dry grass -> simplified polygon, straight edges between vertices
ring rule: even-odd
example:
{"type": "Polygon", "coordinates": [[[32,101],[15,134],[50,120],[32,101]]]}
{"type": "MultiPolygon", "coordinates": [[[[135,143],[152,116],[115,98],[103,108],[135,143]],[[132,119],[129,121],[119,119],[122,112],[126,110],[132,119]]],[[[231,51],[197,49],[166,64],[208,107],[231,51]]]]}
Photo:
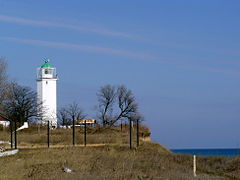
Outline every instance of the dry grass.
{"type": "MultiPolygon", "coordinates": [[[[191,180],[193,179],[191,163],[192,163],[192,157],[184,155],[175,155],[170,153],[159,145],[150,143],[143,143],[139,149],[129,150],[128,146],[123,146],[111,145],[99,147],[71,147],[55,149],[41,149],[21,150],[17,155],[6,157],[2,157],[0,160],[0,179],[34,179],[38,180],[45,179],[73,179],[96,180],[160,180],[172,179],[181,180],[191,180]],[[64,172],[64,168],[70,168],[74,173],[68,173],[64,172]]],[[[233,176],[224,176],[215,169],[214,173],[207,173],[210,169],[214,170],[215,162],[217,161],[211,159],[207,162],[203,162],[207,159],[201,158],[198,161],[201,170],[196,179],[210,180],[225,179],[234,179],[233,176]],[[203,165],[208,163],[209,167],[203,165]]],[[[229,167],[236,166],[233,164],[240,161],[240,160],[236,158],[222,158],[222,162],[229,161],[229,167]]],[[[236,174],[235,179],[239,179],[236,174]]]]}
{"type": "MultiPolygon", "coordinates": [[[[0,168],[1,179],[87,179],[91,180],[100,179],[122,180],[137,179],[160,179],[164,178],[185,179],[191,179],[191,168],[187,166],[183,166],[179,163],[177,163],[176,156],[162,152],[160,146],[154,150],[150,147],[151,151],[147,151],[149,144],[145,144],[142,149],[130,151],[128,147],[120,146],[89,147],[84,148],[74,147],[55,149],[47,149],[25,150],[20,151],[17,155],[8,157],[1,158],[0,161],[1,170],[0,168]],[[64,172],[64,168],[68,167],[74,171],[71,174],[64,172]]],[[[185,161],[189,161],[189,157],[185,157],[185,161]]]]}
{"type": "MultiPolygon", "coordinates": [[[[87,144],[116,144],[123,145],[129,143],[129,125],[124,125],[121,131],[121,126],[113,127],[114,128],[87,127],[87,144]]],[[[19,148],[24,147],[47,146],[47,128],[43,126],[40,127],[36,126],[31,126],[30,128],[22,130],[17,132],[17,143],[19,148]]],[[[65,146],[72,145],[72,129],[55,129],[50,131],[50,146],[56,146],[60,145],[65,146]]],[[[80,145],[84,144],[84,127],[76,127],[75,132],[75,144],[80,145]]],[[[9,129],[4,129],[6,130],[0,131],[0,140],[6,140],[10,141],[10,134],[9,129]]],[[[149,128],[145,126],[140,126],[140,133],[141,139],[150,135],[149,128]]],[[[134,126],[133,131],[133,137],[132,139],[134,144],[136,144],[136,129],[134,126]]]]}
{"type": "Polygon", "coordinates": [[[203,171],[214,175],[216,174],[233,179],[240,179],[240,156],[232,158],[216,157],[202,157],[198,160],[199,164],[199,171],[203,171]]]}
{"type": "MultiPolygon", "coordinates": [[[[19,153],[13,156],[5,157],[0,157],[0,179],[6,180],[11,179],[17,179],[21,180],[30,179],[42,180],[43,179],[68,179],[99,180],[164,180],[168,179],[179,180],[186,180],[199,179],[201,180],[240,179],[240,157],[233,158],[215,157],[197,157],[198,177],[193,179],[192,166],[192,156],[172,154],[169,150],[156,143],[142,141],[139,148],[129,149],[128,141],[128,132],[127,127],[122,133],[118,127],[104,130],[95,128],[88,128],[88,142],[93,146],[82,147],[78,146],[82,143],[82,129],[76,129],[78,147],[71,146],[71,130],[55,130],[51,131],[51,142],[52,144],[50,149],[46,148],[46,129],[41,128],[40,132],[35,127],[19,133],[19,142],[22,148],[19,153]],[[64,168],[69,168],[74,171],[70,173],[64,172],[64,168]],[[30,148],[30,145],[34,145],[35,148],[30,148]],[[36,147],[43,145],[41,149],[36,147]],[[63,147],[66,143],[68,147],[63,147]]],[[[8,133],[2,131],[0,138],[5,137],[9,139],[8,133]]],[[[148,127],[141,137],[145,137],[148,132],[148,127]]]]}

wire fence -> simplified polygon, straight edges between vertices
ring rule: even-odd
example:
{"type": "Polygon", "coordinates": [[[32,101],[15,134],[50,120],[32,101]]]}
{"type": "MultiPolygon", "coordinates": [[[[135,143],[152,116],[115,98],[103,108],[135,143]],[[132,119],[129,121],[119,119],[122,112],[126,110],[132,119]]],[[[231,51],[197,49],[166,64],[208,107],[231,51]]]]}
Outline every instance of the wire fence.
{"type": "MultiPolygon", "coordinates": [[[[77,125],[61,128],[52,129],[49,122],[45,125],[32,125],[27,128],[17,131],[17,122],[12,122],[9,127],[0,127],[0,138],[5,144],[6,149],[20,148],[18,149],[31,148],[53,148],[57,147],[80,146],[97,146],[112,145],[129,146],[130,149],[137,148],[140,144],[140,139],[150,136],[148,128],[144,126],[140,126],[138,122],[133,124],[130,120],[129,123],[121,124],[117,126],[109,128],[110,127],[105,127],[95,124],[92,126],[86,123],[86,122],[80,125],[77,125]]],[[[2,147],[4,143],[1,144],[0,145],[2,147]]]]}

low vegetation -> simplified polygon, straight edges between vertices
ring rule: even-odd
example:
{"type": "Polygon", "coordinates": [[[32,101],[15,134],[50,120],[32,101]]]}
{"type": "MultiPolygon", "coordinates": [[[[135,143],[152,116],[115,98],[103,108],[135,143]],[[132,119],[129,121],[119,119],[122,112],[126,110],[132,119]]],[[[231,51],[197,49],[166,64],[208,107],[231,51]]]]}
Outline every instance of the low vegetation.
{"type": "MultiPolygon", "coordinates": [[[[87,145],[96,144],[105,144],[129,145],[129,125],[124,124],[121,126],[117,126],[109,128],[99,127],[101,126],[91,127],[87,127],[87,145]]],[[[17,144],[19,148],[28,147],[47,147],[47,126],[38,126],[34,125],[27,129],[22,130],[17,132],[17,144]]],[[[73,138],[72,129],[70,128],[66,129],[62,129],[58,129],[50,130],[50,146],[71,146],[73,143],[72,136],[73,138]]],[[[75,127],[75,145],[84,145],[84,127],[75,127]]],[[[150,135],[150,129],[145,126],[140,126],[139,134],[142,141],[149,139],[150,135]]],[[[10,132],[7,127],[0,132],[1,140],[10,141],[10,132]]],[[[132,141],[136,146],[136,128],[134,125],[132,133],[132,141]]]]}
{"type": "MultiPolygon", "coordinates": [[[[179,155],[171,153],[168,149],[156,143],[149,141],[143,141],[149,137],[150,133],[149,129],[145,126],[141,126],[140,135],[141,133],[141,143],[137,149],[136,142],[133,142],[134,148],[129,150],[129,141],[128,126],[123,126],[122,132],[120,126],[116,127],[104,129],[97,127],[88,127],[88,142],[87,147],[82,146],[82,129],[78,128],[76,132],[77,145],[73,148],[71,138],[71,129],[60,129],[51,131],[51,146],[47,149],[46,142],[46,129],[42,126],[39,131],[38,127],[34,127],[18,132],[20,152],[15,155],[0,158],[0,179],[40,179],[73,179],[96,180],[163,180],[170,179],[185,180],[200,179],[205,180],[230,179],[240,179],[240,157],[234,157],[230,158],[224,157],[197,157],[197,177],[193,178],[192,165],[192,156],[184,155],[179,155]]],[[[9,135],[6,130],[1,132],[1,139],[9,140],[9,135]]],[[[133,135],[133,139],[137,138],[133,135]]]]}

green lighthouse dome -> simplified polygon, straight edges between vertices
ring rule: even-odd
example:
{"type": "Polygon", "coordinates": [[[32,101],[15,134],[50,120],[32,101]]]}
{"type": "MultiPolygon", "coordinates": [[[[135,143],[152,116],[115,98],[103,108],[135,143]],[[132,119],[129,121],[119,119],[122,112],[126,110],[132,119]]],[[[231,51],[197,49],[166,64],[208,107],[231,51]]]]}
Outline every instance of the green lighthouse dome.
{"type": "Polygon", "coordinates": [[[43,68],[52,68],[52,66],[53,65],[49,64],[49,60],[48,59],[44,61],[46,62],[40,67],[43,68]]]}

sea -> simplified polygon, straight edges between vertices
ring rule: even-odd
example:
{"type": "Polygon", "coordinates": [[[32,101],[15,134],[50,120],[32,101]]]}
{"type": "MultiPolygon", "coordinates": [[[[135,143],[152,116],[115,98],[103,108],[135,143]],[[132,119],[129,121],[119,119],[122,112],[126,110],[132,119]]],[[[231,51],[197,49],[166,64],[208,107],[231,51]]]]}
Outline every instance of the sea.
{"type": "Polygon", "coordinates": [[[240,149],[238,148],[231,148],[227,149],[171,149],[171,150],[173,153],[182,154],[194,155],[205,156],[224,156],[229,157],[240,156],[240,149]]]}

